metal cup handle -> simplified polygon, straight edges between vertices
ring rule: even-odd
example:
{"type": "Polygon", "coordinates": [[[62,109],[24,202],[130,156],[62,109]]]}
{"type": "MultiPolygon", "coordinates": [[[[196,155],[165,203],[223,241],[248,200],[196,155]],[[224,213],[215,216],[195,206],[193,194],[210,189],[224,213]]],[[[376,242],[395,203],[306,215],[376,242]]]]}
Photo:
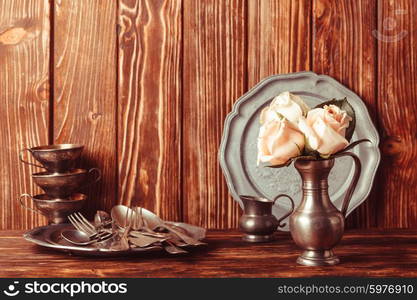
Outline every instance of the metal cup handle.
{"type": "Polygon", "coordinates": [[[288,195],[286,194],[281,194],[277,196],[276,196],[273,201],[273,204],[275,204],[275,203],[279,198],[283,197],[287,197],[290,201],[291,205],[291,209],[288,213],[281,217],[278,221],[278,227],[282,227],[286,226],[286,223],[282,223],[281,225],[281,222],[293,213],[295,206],[293,199],[288,195]]]}
{"type": "Polygon", "coordinates": [[[95,179],[91,181],[90,181],[81,187],[82,188],[84,188],[94,183],[98,182],[101,178],[102,177],[101,170],[97,168],[91,168],[88,172],[88,174],[92,174],[92,173],[96,172],[97,175],[95,179]]]}
{"type": "Polygon", "coordinates": [[[29,151],[30,153],[30,149],[26,148],[25,148],[21,150],[20,149],[19,156],[20,161],[26,164],[31,165],[37,167],[44,168],[45,170],[45,167],[40,165],[35,164],[24,160],[23,155],[23,154],[25,151],[29,151]]]}
{"type": "Polygon", "coordinates": [[[28,197],[29,198],[33,200],[33,197],[31,195],[27,194],[22,194],[21,196],[20,194],[19,201],[22,207],[28,210],[30,210],[34,212],[42,215],[42,214],[39,210],[35,209],[32,208],[26,205],[23,201],[23,199],[28,197]]]}

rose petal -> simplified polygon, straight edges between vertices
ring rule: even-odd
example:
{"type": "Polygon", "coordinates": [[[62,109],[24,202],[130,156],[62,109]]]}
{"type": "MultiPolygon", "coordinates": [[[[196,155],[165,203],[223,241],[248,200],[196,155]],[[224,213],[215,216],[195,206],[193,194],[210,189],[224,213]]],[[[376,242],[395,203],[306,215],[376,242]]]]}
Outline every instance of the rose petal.
{"type": "Polygon", "coordinates": [[[291,158],[298,156],[303,148],[305,143],[303,134],[288,121],[289,120],[283,120],[273,121],[265,124],[261,127],[258,140],[258,162],[268,162],[272,164],[282,164],[286,162],[291,158]]]}
{"type": "Polygon", "coordinates": [[[336,152],[345,148],[349,144],[347,140],[337,132],[322,119],[319,117],[313,125],[313,129],[317,135],[320,139],[319,148],[318,146],[317,151],[321,154],[326,155],[330,155],[336,152]]]}
{"type": "Polygon", "coordinates": [[[288,92],[284,92],[274,98],[271,104],[270,108],[275,111],[276,111],[295,124],[297,123],[299,118],[305,114],[303,113],[309,110],[308,106],[303,102],[301,98],[288,92]]]}
{"type": "Polygon", "coordinates": [[[306,145],[305,145],[308,150],[316,150],[319,146],[319,138],[313,129],[308,123],[306,119],[303,116],[299,121],[298,125],[300,130],[305,136],[306,141],[306,145]]]}

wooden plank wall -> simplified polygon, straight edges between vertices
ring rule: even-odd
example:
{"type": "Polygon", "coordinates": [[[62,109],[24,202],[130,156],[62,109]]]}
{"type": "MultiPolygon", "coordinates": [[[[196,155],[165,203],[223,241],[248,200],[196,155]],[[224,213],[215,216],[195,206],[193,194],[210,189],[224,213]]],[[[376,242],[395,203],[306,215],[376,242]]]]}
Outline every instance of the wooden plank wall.
{"type": "Polygon", "coordinates": [[[121,0],[119,4],[118,21],[119,25],[118,42],[119,46],[118,89],[118,194],[117,199],[118,203],[141,205],[164,217],[173,220],[181,220],[181,141],[182,49],[182,1],[141,1],[121,0]]]}
{"type": "Polygon", "coordinates": [[[237,206],[228,195],[226,185],[218,164],[218,147],[226,114],[230,111],[235,100],[244,93],[247,87],[246,80],[247,69],[245,63],[246,45],[246,4],[242,1],[201,1],[185,0],[183,12],[184,28],[183,103],[183,166],[182,170],[183,211],[185,222],[197,224],[204,224],[208,227],[234,227],[239,213],[237,206]]]}
{"type": "Polygon", "coordinates": [[[53,19],[53,68],[53,108],[54,116],[53,143],[63,143],[67,142],[84,144],[83,159],[80,166],[85,168],[98,167],[102,170],[103,175],[101,183],[89,189],[88,196],[92,201],[88,201],[85,209],[91,213],[99,209],[107,209],[111,208],[116,197],[117,175],[116,149],[117,91],[116,71],[117,61],[116,48],[117,44],[116,29],[117,20],[116,16],[117,6],[115,1],[64,1],[52,1],[54,14],[53,19]]]}
{"type": "Polygon", "coordinates": [[[31,168],[20,163],[18,157],[19,150],[31,145],[48,144],[48,134],[50,106],[49,99],[49,75],[50,33],[49,5],[47,0],[24,0],[14,1],[0,0],[0,142],[1,146],[0,155],[0,229],[15,228],[28,228],[39,225],[45,221],[38,216],[20,208],[17,198],[22,193],[31,192],[35,193],[41,191],[33,183],[30,176],[31,168]]]}
{"type": "Polygon", "coordinates": [[[378,195],[379,201],[377,211],[378,225],[382,227],[417,227],[417,199],[416,195],[417,177],[417,170],[415,161],[417,157],[417,137],[415,127],[417,123],[417,23],[415,16],[417,12],[417,1],[411,0],[400,0],[398,1],[383,1],[379,3],[378,10],[378,38],[378,59],[377,108],[381,133],[385,137],[382,145],[384,162],[380,171],[380,186],[385,188],[378,189],[378,195]]]}
{"type": "MultiPolygon", "coordinates": [[[[377,124],[376,111],[377,99],[375,89],[376,75],[377,41],[371,32],[376,29],[377,0],[356,1],[344,0],[340,1],[324,0],[313,1],[313,17],[314,31],[312,68],[314,72],[332,76],[356,92],[366,104],[374,123],[377,124]]],[[[375,210],[377,206],[377,197],[374,189],[366,202],[357,209],[347,220],[348,226],[355,227],[370,227],[377,226],[375,210]]]]}
{"type": "Polygon", "coordinates": [[[360,95],[365,102],[381,135],[382,162],[374,188],[367,202],[359,207],[348,219],[348,228],[382,227],[417,227],[417,200],[414,196],[417,174],[414,162],[417,151],[416,139],[417,53],[417,0],[357,0],[156,0],[0,0],[0,140],[2,144],[0,182],[0,229],[30,228],[45,223],[44,219],[21,209],[16,199],[21,192],[39,193],[29,175],[35,170],[18,162],[18,151],[22,148],[46,143],[75,142],[87,145],[81,167],[99,166],[103,171],[103,181],[87,190],[89,202],[84,211],[90,215],[97,209],[107,209],[118,203],[143,205],[170,220],[181,220],[210,228],[227,228],[236,227],[240,211],[229,195],[217,161],[217,153],[225,117],[238,97],[263,78],[272,74],[309,70],[333,76],[360,95]]]}

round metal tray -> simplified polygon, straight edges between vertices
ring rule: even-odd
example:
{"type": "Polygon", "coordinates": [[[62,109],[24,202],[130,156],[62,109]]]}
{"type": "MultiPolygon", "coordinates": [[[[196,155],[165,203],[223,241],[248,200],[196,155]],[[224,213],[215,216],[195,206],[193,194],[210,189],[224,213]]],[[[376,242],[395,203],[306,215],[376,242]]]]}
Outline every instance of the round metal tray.
{"type": "MultiPolygon", "coordinates": [[[[259,130],[259,116],[262,109],[278,94],[285,91],[289,91],[301,97],[311,107],[333,98],[340,99],[346,97],[356,112],[356,128],[351,141],[368,138],[373,143],[363,143],[351,150],[360,157],[362,165],[362,172],[347,212],[349,214],[365,200],[369,194],[380,159],[380,153],[378,148],[379,138],[377,131],[372,122],[366,107],[362,100],[353,92],[331,77],[324,75],[318,75],[312,72],[300,72],[290,74],[276,75],[264,79],[239,99],[235,104],[231,113],[227,116],[219,152],[220,164],[232,197],[243,207],[238,195],[252,195],[272,199],[280,193],[286,193],[294,199],[296,206],[301,202],[301,179],[293,165],[277,169],[257,166],[257,138],[259,130]]],[[[340,209],[342,204],[343,198],[352,178],[354,170],[353,162],[349,157],[337,159],[334,167],[329,176],[329,194],[334,204],[340,209]]],[[[281,200],[273,207],[273,214],[277,217],[283,216],[290,208],[290,204],[281,200]]],[[[289,231],[288,224],[280,230],[289,231]]]]}
{"type": "MultiPolygon", "coordinates": [[[[56,225],[49,225],[35,228],[25,233],[23,236],[26,240],[41,246],[54,249],[72,254],[87,256],[98,256],[115,257],[113,256],[121,257],[147,252],[164,251],[161,246],[151,246],[144,248],[132,248],[128,250],[122,250],[124,251],[98,248],[92,245],[86,246],[76,246],[64,240],[61,236],[61,232],[66,230],[75,229],[71,224],[58,224],[56,225]]],[[[184,229],[195,239],[202,240],[205,236],[205,229],[185,223],[173,222],[168,222],[184,229]]]]}

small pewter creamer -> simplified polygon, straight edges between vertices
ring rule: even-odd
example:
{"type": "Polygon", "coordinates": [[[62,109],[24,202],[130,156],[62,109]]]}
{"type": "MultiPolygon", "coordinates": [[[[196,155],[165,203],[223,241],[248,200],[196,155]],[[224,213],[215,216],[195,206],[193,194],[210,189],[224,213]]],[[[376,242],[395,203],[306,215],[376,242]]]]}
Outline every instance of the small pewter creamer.
{"type": "Polygon", "coordinates": [[[341,240],[344,230],[344,221],[349,203],[359,178],[361,171],[361,164],[359,159],[355,154],[348,152],[344,152],[334,156],[334,158],[322,160],[310,160],[300,159],[296,160],[294,166],[300,174],[302,179],[302,188],[303,194],[301,202],[290,218],[290,230],[293,239],[298,246],[305,250],[297,260],[297,263],[304,265],[313,266],[333,265],[339,263],[339,258],[333,254],[332,249],[341,240]],[[343,202],[341,212],[336,208],[331,201],[328,192],[328,179],[329,173],[335,162],[335,157],[348,156],[353,158],[355,165],[355,172],[351,183],[347,191],[343,202]]]}
{"type": "Polygon", "coordinates": [[[277,229],[279,227],[283,227],[287,224],[281,222],[293,212],[294,208],[294,203],[291,197],[285,194],[277,195],[274,200],[251,196],[239,196],[242,201],[244,208],[244,212],[239,222],[239,227],[244,233],[243,240],[250,242],[264,242],[272,240],[273,234],[277,229]],[[278,220],[272,213],[272,208],[275,203],[280,197],[287,197],[291,203],[291,210],[285,215],[278,220]]]}

